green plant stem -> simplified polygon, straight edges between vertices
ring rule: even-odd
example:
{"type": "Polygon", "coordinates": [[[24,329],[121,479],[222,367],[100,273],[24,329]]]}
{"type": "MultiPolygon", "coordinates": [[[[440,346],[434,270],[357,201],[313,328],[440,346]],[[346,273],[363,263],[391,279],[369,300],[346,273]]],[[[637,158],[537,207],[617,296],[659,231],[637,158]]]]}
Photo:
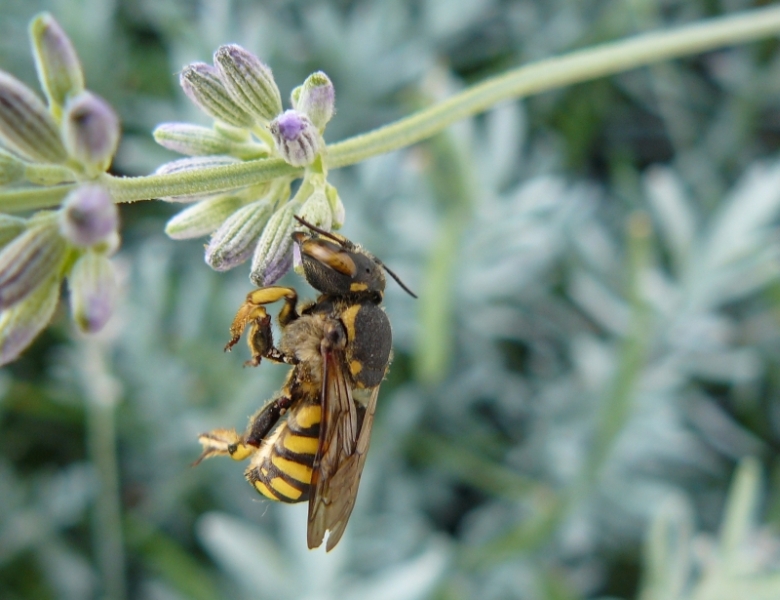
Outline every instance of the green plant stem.
{"type": "MultiPolygon", "coordinates": [[[[476,85],[444,101],[381,128],[328,146],[326,153],[326,168],[338,168],[357,163],[368,158],[405,147],[433,136],[457,121],[482,112],[501,102],[603,77],[658,62],[753,41],[780,33],[780,7],[772,6],[700,22],[668,31],[642,34],[628,39],[604,44],[520,67],[476,85]]],[[[281,159],[258,159],[233,165],[205,168],[194,172],[121,178],[104,175],[103,180],[119,203],[179,195],[227,190],[259,183],[280,176],[300,176],[304,170],[287,165],[281,159]]],[[[63,195],[51,194],[45,187],[38,190],[0,191],[0,210],[7,212],[36,209],[56,205],[63,195]]]]}
{"type": "Polygon", "coordinates": [[[103,597],[107,600],[124,600],[127,596],[125,580],[125,561],[122,526],[122,516],[119,481],[115,416],[120,394],[119,384],[109,373],[105,364],[105,347],[93,339],[88,339],[83,342],[82,381],[86,394],[88,447],[90,458],[97,473],[99,489],[94,509],[93,534],[94,553],[100,569],[103,597]]]}
{"type": "Polygon", "coordinates": [[[673,30],[642,34],[626,40],[608,43],[530,64],[489,79],[466,90],[442,102],[389,125],[329,146],[328,151],[328,167],[335,168],[357,163],[369,157],[396,150],[428,138],[461,119],[477,114],[505,100],[514,99],[614,74],[661,61],[755,40],[780,33],[780,7],[770,7],[705,21],[673,30]]]}

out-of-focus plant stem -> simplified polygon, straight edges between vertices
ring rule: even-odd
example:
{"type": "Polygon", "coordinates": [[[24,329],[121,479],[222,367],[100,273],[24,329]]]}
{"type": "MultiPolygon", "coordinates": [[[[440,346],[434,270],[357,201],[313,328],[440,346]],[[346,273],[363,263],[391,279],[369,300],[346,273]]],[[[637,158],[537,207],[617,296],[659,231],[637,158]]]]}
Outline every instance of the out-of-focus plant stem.
{"type": "Polygon", "coordinates": [[[94,509],[93,528],[93,541],[95,558],[100,568],[103,597],[109,600],[123,600],[127,597],[125,579],[125,561],[122,528],[122,518],[116,446],[116,410],[121,394],[118,382],[108,371],[105,361],[105,346],[93,338],[86,338],[82,344],[83,358],[79,363],[82,369],[81,375],[87,403],[87,427],[88,447],[90,459],[97,473],[99,491],[94,509]]]}
{"type": "Polygon", "coordinates": [[[414,363],[417,377],[423,383],[433,385],[440,382],[446,375],[454,342],[453,309],[454,297],[453,290],[459,256],[461,238],[472,212],[475,196],[471,165],[454,137],[445,133],[434,138],[427,146],[430,151],[431,167],[427,170],[435,198],[443,211],[427,263],[419,300],[419,324],[416,342],[414,363]]]}
{"type": "MultiPolygon", "coordinates": [[[[780,33],[780,7],[772,6],[708,20],[672,30],[642,34],[628,39],[604,44],[526,65],[489,79],[443,101],[381,128],[328,146],[326,153],[327,169],[348,166],[378,155],[406,147],[431,137],[456,122],[479,113],[505,100],[520,98],[618,73],[650,64],[765,38],[780,33]]],[[[104,176],[103,180],[119,203],[163,197],[227,190],[263,182],[276,177],[299,175],[303,171],[276,159],[259,159],[232,165],[206,168],[182,173],[124,178],[104,176]]],[[[0,191],[0,211],[21,211],[56,205],[58,201],[46,187],[22,192],[12,190],[0,191]]]]}

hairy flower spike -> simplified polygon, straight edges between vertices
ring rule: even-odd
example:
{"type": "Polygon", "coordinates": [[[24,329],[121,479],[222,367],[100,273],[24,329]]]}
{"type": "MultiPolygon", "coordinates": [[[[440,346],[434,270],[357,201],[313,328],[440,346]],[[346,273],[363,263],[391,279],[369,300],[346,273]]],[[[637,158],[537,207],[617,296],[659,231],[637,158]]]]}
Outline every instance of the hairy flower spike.
{"type": "Polygon", "coordinates": [[[204,112],[214,118],[239,128],[250,128],[254,124],[251,115],[238,105],[228,92],[218,70],[213,66],[200,62],[196,62],[188,65],[184,68],[180,76],[180,83],[186,95],[204,112]]]}
{"type": "Polygon", "coordinates": [[[292,264],[292,240],[291,235],[298,223],[293,217],[301,206],[300,202],[292,200],[276,211],[269,220],[256,247],[251,266],[250,278],[251,282],[259,287],[271,285],[285,274],[290,268],[292,264]]]}
{"type": "Polygon", "coordinates": [[[224,271],[229,270],[243,263],[251,256],[260,235],[269,220],[273,207],[270,199],[264,199],[243,207],[231,215],[214,234],[206,249],[205,260],[212,268],[218,271],[224,271]]]}
{"type": "MultiPolygon", "coordinates": [[[[332,227],[333,217],[333,212],[325,191],[317,188],[303,204],[299,212],[296,214],[307,222],[326,231],[330,231],[332,227]]],[[[299,228],[304,228],[300,224],[299,228]]]]}
{"type": "Polygon", "coordinates": [[[0,310],[7,309],[25,298],[42,282],[58,272],[66,253],[66,242],[58,233],[56,224],[49,219],[44,222],[31,225],[28,230],[18,236],[0,251],[0,310]]]}
{"type": "Polygon", "coordinates": [[[113,313],[116,298],[117,284],[115,271],[112,262],[105,256],[96,252],[88,251],[76,261],[68,278],[70,304],[72,317],[80,330],[86,333],[94,333],[102,329],[113,313]]]}
{"type": "MultiPolygon", "coordinates": [[[[166,174],[179,173],[197,170],[213,166],[221,166],[239,163],[239,159],[229,156],[224,156],[216,155],[214,156],[204,156],[179,159],[164,164],[157,168],[155,174],[166,174]]],[[[200,193],[178,196],[161,197],[162,200],[172,202],[192,202],[215,195],[213,192],[200,193]]]]}
{"type": "Polygon", "coordinates": [[[5,72],[0,71],[0,140],[4,141],[9,148],[34,161],[48,163],[63,163],[68,157],[60,137],[57,125],[38,96],[20,81],[5,72]]]}
{"type": "Polygon", "coordinates": [[[336,188],[330,184],[326,184],[326,194],[332,213],[332,225],[333,229],[340,229],[343,225],[345,221],[345,208],[336,188]]]}
{"type": "Polygon", "coordinates": [[[170,219],[166,225],[165,232],[170,238],[179,240],[196,238],[205,236],[215,232],[229,217],[242,207],[244,201],[239,197],[228,195],[223,195],[201,201],[183,210],[170,219]]]}
{"type": "Polygon", "coordinates": [[[312,163],[320,150],[321,138],[318,130],[307,116],[299,111],[292,109],[286,111],[275,119],[269,125],[269,130],[273,136],[281,157],[290,165],[299,167],[308,165],[312,163]]]}
{"type": "Polygon", "coordinates": [[[118,146],[120,135],[120,127],[118,118],[109,104],[101,98],[89,92],[84,92],[67,103],[62,124],[64,139],[69,153],[93,174],[106,171],[109,167],[118,146]]]}
{"type": "Polygon", "coordinates": [[[163,123],[156,128],[153,133],[155,141],[162,146],[170,150],[191,156],[226,155],[232,155],[244,159],[263,157],[268,155],[268,148],[263,145],[245,140],[237,141],[214,129],[186,123],[163,123]]]}
{"type": "Polygon", "coordinates": [[[117,232],[119,220],[118,210],[109,192],[102,186],[95,184],[88,184],[80,186],[66,197],[60,215],[60,230],[63,236],[73,244],[80,247],[89,247],[107,241],[113,234],[117,232]]]}
{"type": "Polygon", "coordinates": [[[76,96],[84,90],[84,78],[80,62],[71,42],[63,30],[50,14],[45,13],[36,17],[31,23],[30,32],[39,79],[53,109],[57,109],[65,104],[68,99],[76,96]]]}
{"type": "Polygon", "coordinates": [[[25,174],[25,164],[20,160],[11,154],[0,149],[0,185],[4,185],[17,182],[23,179],[25,174]]]}
{"type": "Polygon", "coordinates": [[[221,46],[214,55],[214,63],[220,74],[226,88],[235,101],[246,111],[256,117],[259,122],[267,122],[277,116],[282,110],[281,96],[272,74],[271,69],[252,53],[238,45],[232,44],[221,46]]]}
{"type": "Polygon", "coordinates": [[[0,313],[0,365],[6,364],[16,359],[51,321],[59,298],[60,280],[57,275],[52,275],[33,289],[25,299],[0,313]]]}
{"type": "Polygon", "coordinates": [[[320,71],[312,74],[306,79],[296,99],[295,107],[306,114],[321,133],[334,114],[335,106],[335,90],[333,84],[326,74],[320,71]]]}
{"type": "Polygon", "coordinates": [[[26,227],[26,221],[22,218],[0,213],[0,248],[3,247],[14,239],[24,231],[26,227]]]}

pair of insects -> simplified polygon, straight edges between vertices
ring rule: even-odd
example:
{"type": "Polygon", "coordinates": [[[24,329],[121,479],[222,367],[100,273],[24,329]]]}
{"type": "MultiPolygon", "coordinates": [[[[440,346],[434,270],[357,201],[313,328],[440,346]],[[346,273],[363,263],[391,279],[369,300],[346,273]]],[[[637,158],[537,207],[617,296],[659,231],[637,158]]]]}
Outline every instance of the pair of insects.
{"type": "Polygon", "coordinates": [[[375,257],[345,238],[320,229],[297,218],[311,233],[295,232],[292,237],[299,248],[305,278],[320,294],[315,302],[307,303],[298,310],[296,290],[284,286],[263,287],[250,293],[236,315],[230,330],[232,337],[225,350],[233,347],[248,326],[247,340],[253,357],[247,363],[257,367],[263,358],[293,366],[279,394],[250,418],[249,426],[241,436],[233,429],[216,429],[199,437],[204,451],[198,460],[222,454],[237,460],[252,459],[244,475],[257,491],[269,499],[290,503],[309,501],[307,542],[310,549],[321,545],[328,530],[326,549],[331,550],[341,538],[353,508],[367,452],[379,388],[391,361],[392,334],[389,320],[381,306],[385,285],[384,268],[411,296],[415,295],[375,257]],[[270,318],[264,306],[281,300],[285,301],[278,318],[283,337],[275,347],[270,318]]]}

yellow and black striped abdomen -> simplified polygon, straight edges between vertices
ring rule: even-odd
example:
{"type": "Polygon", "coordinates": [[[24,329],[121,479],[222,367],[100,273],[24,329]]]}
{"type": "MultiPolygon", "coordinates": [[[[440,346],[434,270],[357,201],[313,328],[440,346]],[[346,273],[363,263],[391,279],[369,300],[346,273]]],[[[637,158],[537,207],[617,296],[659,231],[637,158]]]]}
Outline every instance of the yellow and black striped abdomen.
{"type": "Polygon", "coordinates": [[[297,503],[308,499],[314,458],[318,447],[321,416],[321,409],[319,403],[306,403],[297,405],[289,413],[286,421],[281,423],[255,454],[245,474],[248,481],[263,495],[270,499],[288,503],[297,503]]]}

